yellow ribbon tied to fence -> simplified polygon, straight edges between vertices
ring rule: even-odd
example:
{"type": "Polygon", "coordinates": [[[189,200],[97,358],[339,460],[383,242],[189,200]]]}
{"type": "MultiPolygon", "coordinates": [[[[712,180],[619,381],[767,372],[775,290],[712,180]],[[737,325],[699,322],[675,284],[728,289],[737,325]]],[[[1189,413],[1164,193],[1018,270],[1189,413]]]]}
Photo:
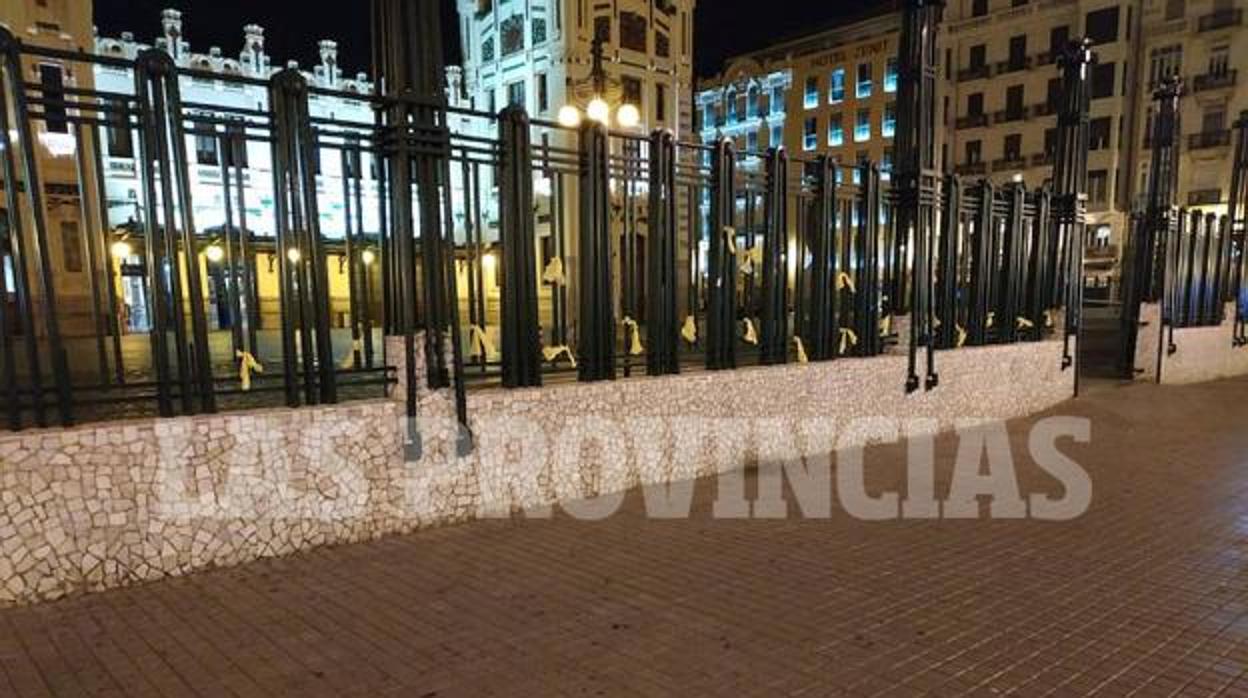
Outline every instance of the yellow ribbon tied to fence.
{"type": "Polygon", "coordinates": [[[858,338],[856,334],[852,329],[846,328],[841,328],[840,331],[841,339],[840,344],[839,353],[844,354],[850,347],[855,346],[858,342],[858,338]]]}
{"type": "Polygon", "coordinates": [[[1053,310],[1049,309],[1044,312],[1044,326],[1047,328],[1053,328],[1055,324],[1053,310]]]}
{"type": "Polygon", "coordinates": [[[240,360],[239,377],[242,391],[249,391],[251,388],[251,382],[252,372],[260,373],[264,373],[264,368],[252,354],[248,352],[240,350],[236,352],[236,357],[240,360]]]}
{"type": "Polygon", "coordinates": [[[995,323],[995,312],[988,312],[987,318],[986,327],[990,328],[994,327],[995,323]]]}
{"type": "Polygon", "coordinates": [[[754,346],[758,344],[758,339],[755,327],[751,319],[747,317],[744,320],[744,332],[743,341],[754,346]]]}
{"type": "Polygon", "coordinates": [[[496,349],[489,337],[488,333],[479,325],[470,325],[469,331],[470,345],[470,357],[480,357],[488,360],[492,356],[496,355],[496,349]]]}
{"type": "Polygon", "coordinates": [[[1016,318],[1016,325],[1017,329],[1022,330],[1034,328],[1035,326],[1034,322],[1027,318],[1021,316],[1016,318]]]}
{"type": "Polygon", "coordinates": [[[557,256],[552,258],[543,273],[542,280],[547,283],[558,286],[564,285],[565,279],[564,265],[562,259],[557,256]]]}
{"type": "Polygon", "coordinates": [[[681,329],[680,333],[683,339],[690,344],[696,344],[697,340],[697,329],[695,317],[689,314],[685,320],[681,329]]]}
{"type": "Polygon", "coordinates": [[[848,288],[851,293],[856,293],[856,288],[852,278],[847,272],[839,272],[837,279],[837,290],[848,288]]]}
{"type": "Polygon", "coordinates": [[[892,323],[892,315],[885,315],[880,320],[879,324],[880,334],[886,336],[891,333],[892,323]]]}
{"type": "Polygon", "coordinates": [[[743,261],[739,271],[744,274],[753,273],[762,264],[763,252],[761,246],[756,245],[754,247],[742,250],[740,255],[743,261]]]}
{"type": "Polygon", "coordinates": [[[343,369],[351,369],[355,367],[355,356],[363,351],[363,344],[361,340],[357,339],[352,341],[351,351],[348,352],[338,366],[343,369]]]}
{"type": "Polygon", "coordinates": [[[630,331],[631,337],[629,355],[636,356],[643,354],[645,350],[640,337],[640,332],[637,322],[630,317],[626,316],[622,319],[622,324],[630,331]]]}
{"type": "Polygon", "coordinates": [[[968,335],[964,328],[959,324],[955,324],[956,338],[956,347],[961,348],[965,344],[968,335]]]}
{"type": "Polygon", "coordinates": [[[804,345],[800,336],[795,335],[793,338],[796,349],[797,360],[799,364],[805,364],[809,362],[808,357],[804,348],[804,345]]]}
{"type": "Polygon", "coordinates": [[[562,355],[566,355],[572,368],[576,368],[577,364],[573,353],[570,347],[566,345],[557,345],[559,346],[542,347],[543,356],[546,362],[553,363],[562,355]]]}
{"type": "Polygon", "coordinates": [[[723,231],[725,243],[729,253],[734,255],[737,253],[735,241],[736,231],[734,227],[730,226],[724,226],[723,231]]]}

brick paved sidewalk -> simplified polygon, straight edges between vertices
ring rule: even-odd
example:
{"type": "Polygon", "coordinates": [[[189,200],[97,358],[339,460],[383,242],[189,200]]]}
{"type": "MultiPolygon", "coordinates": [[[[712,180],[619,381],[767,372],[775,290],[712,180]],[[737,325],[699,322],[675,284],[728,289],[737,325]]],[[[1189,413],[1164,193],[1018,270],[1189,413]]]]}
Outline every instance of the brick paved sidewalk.
{"type": "MultiPolygon", "coordinates": [[[[1104,386],[1059,412],[1092,417],[1093,444],[1062,447],[1092,473],[1094,498],[1089,514],[1073,522],[994,521],[865,523],[839,515],[830,520],[716,521],[709,515],[715,484],[698,483],[693,521],[646,521],[640,495],[632,492],[622,513],[600,524],[568,520],[485,522],[307,554],[0,614],[0,695],[37,696],[729,696],[1110,695],[1248,696],[1248,381],[1233,381],[1196,387],[1104,386]]],[[[870,453],[873,486],[904,481],[899,448],[870,453]]],[[[1024,492],[1049,482],[1019,458],[1024,492]]],[[[1027,421],[1010,425],[1017,455],[1026,453],[1027,421]]],[[[938,460],[947,472],[955,444],[949,438],[938,443],[938,460]]]]}

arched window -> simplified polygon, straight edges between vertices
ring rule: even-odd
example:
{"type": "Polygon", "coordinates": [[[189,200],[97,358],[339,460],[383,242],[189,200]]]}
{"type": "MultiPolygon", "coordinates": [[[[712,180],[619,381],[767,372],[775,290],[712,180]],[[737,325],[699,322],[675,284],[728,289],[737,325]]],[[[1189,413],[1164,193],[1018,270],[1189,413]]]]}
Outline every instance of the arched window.
{"type": "Polygon", "coordinates": [[[749,86],[746,107],[746,114],[748,118],[756,118],[759,112],[760,94],[758,87],[753,84],[749,86]]]}
{"type": "Polygon", "coordinates": [[[737,122],[737,94],[735,89],[730,88],[727,92],[725,98],[727,113],[727,122],[730,124],[737,122]]]}

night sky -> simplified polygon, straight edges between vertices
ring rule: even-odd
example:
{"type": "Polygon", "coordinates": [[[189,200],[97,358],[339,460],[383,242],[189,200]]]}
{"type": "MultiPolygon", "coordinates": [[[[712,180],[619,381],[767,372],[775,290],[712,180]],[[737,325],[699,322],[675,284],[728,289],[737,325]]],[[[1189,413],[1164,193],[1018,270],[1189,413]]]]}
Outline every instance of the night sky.
{"type": "MultiPolygon", "coordinates": [[[[183,11],[186,38],[196,52],[206,52],[210,46],[220,46],[226,55],[237,55],[242,46],[242,26],[250,22],[265,26],[268,53],[277,60],[297,59],[305,68],[318,63],[317,41],[326,37],[339,41],[341,66],[348,75],[368,70],[370,34],[368,0],[350,0],[346,2],[275,2],[271,0],[95,0],[95,21],[102,34],[115,37],[123,31],[133,31],[139,40],[149,44],[160,31],[159,11],[173,6],[183,11]]],[[[893,4],[888,0],[837,0],[818,2],[807,0],[699,0],[696,16],[696,63],[700,77],[716,73],[726,57],[763,47],[834,23],[840,18],[853,16],[871,7],[893,4]]],[[[458,35],[451,31],[452,46],[448,46],[448,61],[458,62],[458,35]]],[[[453,17],[454,0],[443,0],[445,17],[453,17]]]]}

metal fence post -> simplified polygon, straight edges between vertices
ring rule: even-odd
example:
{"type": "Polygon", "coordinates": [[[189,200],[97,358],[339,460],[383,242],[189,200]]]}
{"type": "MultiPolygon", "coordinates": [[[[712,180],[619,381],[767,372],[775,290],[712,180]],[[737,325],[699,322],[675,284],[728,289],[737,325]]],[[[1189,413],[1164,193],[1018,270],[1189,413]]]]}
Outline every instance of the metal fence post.
{"type": "Polygon", "coordinates": [[[541,386],[539,347],[540,343],[534,219],[533,172],[531,159],[530,122],[523,108],[513,106],[506,109],[499,115],[500,137],[500,236],[502,244],[502,276],[503,280],[501,316],[502,362],[502,380],[505,388],[541,386]]]}
{"type": "Polygon", "coordinates": [[[782,364],[787,361],[789,344],[788,333],[788,175],[789,161],[787,153],[783,148],[770,150],[766,158],[766,186],[764,214],[766,228],[763,252],[763,293],[761,319],[761,361],[764,365],[782,364]]]}
{"type": "Polygon", "coordinates": [[[609,187],[609,143],[605,126],[588,120],[580,130],[580,223],[578,252],[579,256],[579,312],[577,321],[578,355],[578,376],[581,381],[612,380],[615,376],[615,324],[612,297],[612,265],[609,187]]]}
{"type": "Polygon", "coordinates": [[[1227,233],[1231,241],[1230,264],[1234,265],[1231,271],[1230,292],[1236,304],[1232,342],[1233,346],[1240,347],[1248,346],[1248,289],[1245,284],[1248,279],[1248,212],[1248,111],[1243,111],[1234,126],[1236,134],[1228,212],[1229,226],[1227,233]]]}
{"type": "Polygon", "coordinates": [[[910,313],[909,363],[906,390],[911,393],[921,386],[930,391],[939,384],[939,377],[935,369],[934,353],[936,349],[933,258],[942,177],[936,170],[936,126],[937,35],[945,0],[909,0],[904,7],[898,60],[899,79],[894,186],[896,205],[892,255],[896,261],[890,301],[893,311],[910,313]],[[926,378],[921,380],[917,370],[919,348],[926,349],[926,378]],[[904,261],[907,250],[912,259],[908,285],[904,261]]]}
{"type": "Polygon", "coordinates": [[[647,374],[652,375],[679,374],[678,358],[677,279],[676,264],[678,232],[677,225],[676,160],[675,136],[669,130],[657,130],[651,134],[649,145],[649,231],[647,310],[647,374]]]}
{"type": "Polygon", "coordinates": [[[822,155],[814,165],[814,190],[815,198],[810,223],[810,249],[812,260],[808,287],[810,298],[807,308],[809,314],[808,331],[803,339],[810,361],[823,361],[835,358],[839,336],[838,271],[838,222],[839,213],[836,175],[839,166],[832,156],[822,155]]]}
{"type": "Polygon", "coordinates": [[[706,366],[710,370],[732,369],[736,367],[736,281],[738,265],[735,249],[736,244],[735,213],[735,184],[736,154],[731,140],[723,139],[716,144],[712,156],[712,178],[710,198],[709,255],[706,281],[708,302],[706,366]]]}

